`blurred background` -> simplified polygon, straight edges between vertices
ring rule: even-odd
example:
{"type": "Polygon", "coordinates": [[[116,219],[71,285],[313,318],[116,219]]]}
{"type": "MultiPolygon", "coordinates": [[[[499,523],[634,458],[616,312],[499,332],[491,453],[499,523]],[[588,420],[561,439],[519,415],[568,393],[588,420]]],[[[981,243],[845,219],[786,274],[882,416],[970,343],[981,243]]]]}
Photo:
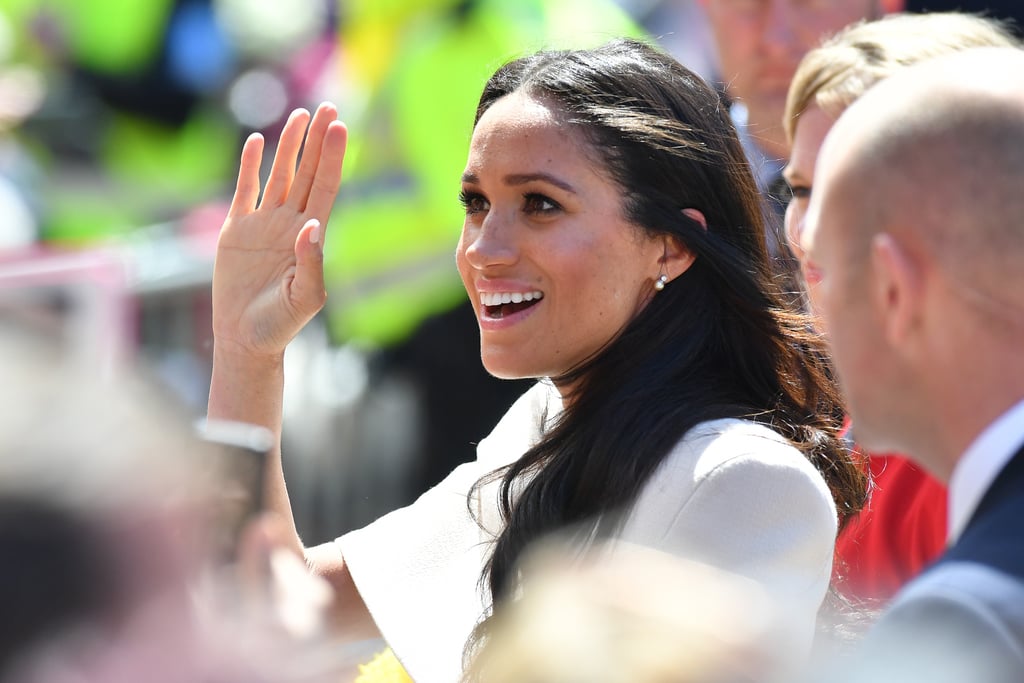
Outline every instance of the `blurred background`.
{"type": "Polygon", "coordinates": [[[494,381],[480,367],[476,326],[454,267],[453,253],[463,218],[457,197],[478,92],[493,69],[511,57],[542,47],[595,44],[615,35],[660,35],[685,61],[704,72],[708,59],[701,16],[688,2],[574,0],[0,0],[0,299],[58,338],[77,363],[105,374],[124,363],[149,367],[198,417],[204,415],[212,349],[209,291],[216,237],[230,198],[242,140],[261,130],[272,144],[291,109],[334,100],[351,132],[342,191],[326,240],[329,305],[289,349],[284,446],[297,521],[307,543],[330,538],[412,500],[463,460],[527,383],[494,381]]]}
{"type": "Polygon", "coordinates": [[[617,35],[650,36],[702,76],[713,77],[711,38],[696,0],[50,0],[0,0],[0,300],[60,339],[75,362],[103,374],[125,363],[150,367],[197,417],[204,415],[212,351],[209,293],[216,236],[230,199],[241,143],[252,131],[262,131],[272,144],[291,108],[332,100],[351,130],[342,188],[326,239],[327,307],[288,349],[284,444],[286,469],[299,530],[308,544],[337,536],[413,499],[459,463],[474,457],[474,446],[528,383],[493,380],[480,367],[476,324],[455,271],[453,253],[463,219],[457,197],[478,92],[489,74],[504,61],[537,48],[593,45],[617,35]]]}

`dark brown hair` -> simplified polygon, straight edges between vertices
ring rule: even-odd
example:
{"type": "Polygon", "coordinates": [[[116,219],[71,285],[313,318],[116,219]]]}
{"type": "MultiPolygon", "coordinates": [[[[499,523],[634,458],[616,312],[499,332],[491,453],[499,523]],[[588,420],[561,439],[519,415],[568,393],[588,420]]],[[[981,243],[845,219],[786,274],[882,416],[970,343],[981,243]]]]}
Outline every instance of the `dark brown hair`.
{"type": "Polygon", "coordinates": [[[625,218],[650,235],[677,238],[697,256],[693,266],[666,286],[601,352],[560,379],[575,382],[574,398],[539,444],[494,477],[502,477],[500,509],[506,523],[484,574],[496,607],[516,589],[518,559],[529,544],[555,530],[578,529],[582,539],[613,534],[644,484],[689,429],[702,421],[735,416],[765,424],[783,435],[817,467],[831,488],[841,518],[860,509],[865,493],[865,476],[837,437],[842,411],[821,341],[802,312],[789,309],[772,283],[760,197],[733,126],[715,91],[695,74],[653,46],[633,40],[617,40],[591,50],[541,52],[504,65],[486,83],[477,111],[477,120],[499,99],[516,91],[553,105],[586,142],[592,155],[621,189],[625,218]],[[707,228],[683,214],[685,207],[699,210],[707,220],[707,228]]]}

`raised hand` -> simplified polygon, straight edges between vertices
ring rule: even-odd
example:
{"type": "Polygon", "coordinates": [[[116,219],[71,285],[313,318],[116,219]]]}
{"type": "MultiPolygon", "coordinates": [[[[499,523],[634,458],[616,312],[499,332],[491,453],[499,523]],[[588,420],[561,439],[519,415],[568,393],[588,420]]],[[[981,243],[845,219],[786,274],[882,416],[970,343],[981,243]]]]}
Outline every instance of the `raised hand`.
{"type": "Polygon", "coordinates": [[[284,127],[267,181],[260,198],[260,168],[264,144],[262,135],[255,133],[244,144],[235,193],[218,241],[213,280],[213,328],[217,346],[234,353],[277,354],[322,307],[326,299],[323,275],[323,246],[325,229],[339,186],[348,130],[338,119],[334,104],[320,104],[311,121],[309,112],[299,108],[292,113],[284,127]]]}

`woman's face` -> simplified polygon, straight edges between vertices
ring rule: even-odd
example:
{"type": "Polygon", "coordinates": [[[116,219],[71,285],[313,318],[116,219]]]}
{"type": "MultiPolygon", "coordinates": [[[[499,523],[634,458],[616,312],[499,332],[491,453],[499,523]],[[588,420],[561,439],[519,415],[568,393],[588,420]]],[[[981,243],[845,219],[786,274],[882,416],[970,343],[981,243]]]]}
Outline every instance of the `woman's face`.
{"type": "Polygon", "coordinates": [[[788,243],[795,257],[802,262],[804,258],[804,251],[800,243],[806,213],[812,190],[812,183],[817,157],[825,137],[835,120],[816,105],[812,104],[797,118],[789,161],[783,173],[792,190],[792,198],[787,207],[785,218],[785,229],[788,243]]]}
{"type": "Polygon", "coordinates": [[[456,254],[458,268],[477,315],[481,336],[481,354],[484,366],[493,375],[504,378],[559,376],[587,359],[618,334],[652,297],[664,248],[662,240],[651,238],[623,218],[621,191],[584,147],[581,136],[560,120],[559,112],[543,102],[515,92],[495,102],[482,116],[474,132],[461,188],[467,214],[456,254]]]}

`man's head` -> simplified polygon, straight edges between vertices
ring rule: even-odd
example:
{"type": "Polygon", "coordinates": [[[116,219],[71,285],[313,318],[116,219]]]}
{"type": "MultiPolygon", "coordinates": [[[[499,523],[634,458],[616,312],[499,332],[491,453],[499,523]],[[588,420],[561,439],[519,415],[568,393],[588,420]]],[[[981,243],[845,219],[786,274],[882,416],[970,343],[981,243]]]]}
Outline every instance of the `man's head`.
{"type": "Polygon", "coordinates": [[[1024,51],[1012,48],[977,48],[909,67],[873,87],[841,116],[827,136],[817,163],[803,244],[807,252],[805,272],[815,282],[815,303],[830,337],[836,368],[863,446],[876,449],[895,448],[911,453],[940,476],[948,476],[956,458],[983,426],[1024,395],[1017,350],[1024,327],[1024,137],[1024,51]]]}
{"type": "Polygon", "coordinates": [[[904,0],[701,0],[714,35],[718,58],[719,75],[730,97],[743,103],[748,109],[751,133],[767,153],[783,158],[788,155],[781,123],[788,87],[799,62],[805,53],[819,44],[821,40],[854,21],[878,16],[882,13],[901,9],[904,0]]]}

